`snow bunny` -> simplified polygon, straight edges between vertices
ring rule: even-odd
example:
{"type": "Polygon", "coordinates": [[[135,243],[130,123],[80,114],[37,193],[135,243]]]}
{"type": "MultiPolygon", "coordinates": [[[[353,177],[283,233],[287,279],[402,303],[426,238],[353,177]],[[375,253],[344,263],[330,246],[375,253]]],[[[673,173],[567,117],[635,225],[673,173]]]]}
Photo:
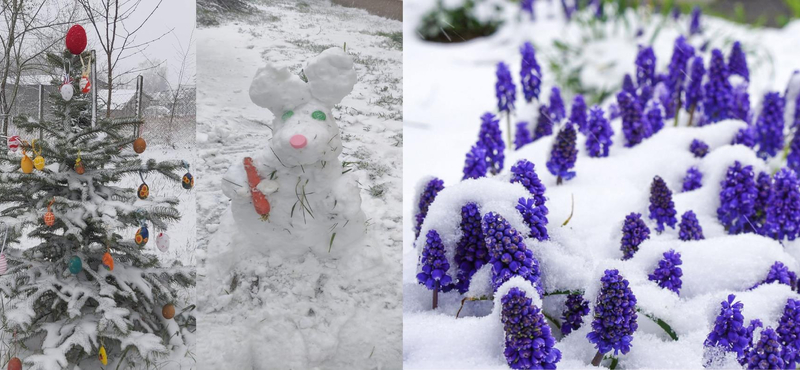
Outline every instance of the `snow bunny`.
{"type": "Polygon", "coordinates": [[[257,72],[251,84],[249,94],[254,103],[271,111],[275,117],[272,124],[272,136],[262,151],[253,155],[249,178],[246,168],[247,157],[232,164],[222,181],[222,192],[232,200],[231,209],[235,221],[240,230],[271,251],[286,256],[300,256],[310,251],[319,256],[340,256],[348,249],[356,246],[365,233],[365,215],[361,208],[360,191],[351,175],[344,173],[339,159],[342,149],[340,131],[330,110],[352,91],[356,78],[352,58],[340,48],[330,48],[310,60],[304,70],[308,83],[287,69],[268,64],[257,72]],[[264,196],[268,213],[264,213],[264,196]]]}

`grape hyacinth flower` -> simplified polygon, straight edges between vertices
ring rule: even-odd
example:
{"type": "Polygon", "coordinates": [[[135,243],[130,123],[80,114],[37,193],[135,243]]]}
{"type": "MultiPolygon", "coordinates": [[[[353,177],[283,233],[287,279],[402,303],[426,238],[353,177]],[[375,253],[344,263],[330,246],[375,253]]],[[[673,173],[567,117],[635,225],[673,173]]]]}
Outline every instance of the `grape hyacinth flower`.
{"type": "Polygon", "coordinates": [[[518,122],[516,126],[515,138],[514,142],[515,146],[515,150],[519,150],[522,147],[532,142],[532,139],[530,131],[528,128],[528,122],[518,122]]]}
{"type": "Polygon", "coordinates": [[[704,96],[703,107],[705,115],[709,123],[715,123],[725,119],[730,118],[731,109],[733,101],[732,88],[728,79],[729,73],[722,52],[718,49],[713,49],[708,74],[708,80],[704,86],[704,96]]]}
{"type": "Polygon", "coordinates": [[[796,172],[800,171],[800,130],[796,130],[794,135],[790,143],[789,152],[787,158],[787,166],[796,172]]]}
{"type": "Polygon", "coordinates": [[[663,259],[659,261],[659,266],[655,269],[653,273],[648,275],[648,279],[657,283],[659,287],[667,289],[672,291],[679,295],[682,284],[681,278],[682,274],[682,269],[678,266],[682,264],[680,252],[678,253],[671,249],[663,254],[663,259]]]}
{"type": "Polygon", "coordinates": [[[784,308],[784,312],[779,322],[776,332],[781,344],[786,351],[787,356],[783,358],[787,363],[787,368],[795,368],[797,363],[800,362],[800,300],[796,300],[789,298],[784,308]]]}
{"type": "Polygon", "coordinates": [[[481,124],[478,141],[486,150],[486,155],[487,167],[490,173],[495,174],[499,173],[503,169],[504,157],[504,151],[506,147],[499,127],[499,120],[491,113],[486,112],[481,118],[481,124]]]}
{"type": "Polygon", "coordinates": [[[617,101],[622,111],[622,129],[627,141],[625,147],[632,147],[642,142],[646,136],[648,128],[644,120],[640,103],[632,96],[625,92],[620,92],[617,96],[617,101]]]}
{"type": "Polygon", "coordinates": [[[758,218],[765,218],[766,214],[766,209],[769,198],[772,192],[772,181],[770,175],[763,171],[758,174],[756,182],[757,194],[754,204],[754,208],[757,215],[755,216],[758,218]]]}
{"type": "Polygon", "coordinates": [[[468,203],[461,208],[461,217],[460,228],[462,235],[457,245],[454,260],[458,267],[456,288],[462,294],[468,291],[472,275],[489,261],[489,252],[486,246],[481,225],[481,216],[478,208],[475,203],[468,203]]]}
{"type": "MultiPolygon", "coordinates": [[[[535,57],[535,50],[533,46],[530,42],[525,42],[521,48],[520,51],[522,55],[521,70],[520,75],[522,88],[525,99],[528,103],[532,102],[534,99],[538,100],[540,92],[542,75],[540,66],[535,57]]],[[[533,0],[522,0],[527,1],[533,2],[533,0]]]]}
{"type": "Polygon", "coordinates": [[[482,223],[482,229],[486,245],[490,253],[490,258],[489,262],[492,266],[492,283],[495,290],[512,277],[519,276],[528,281],[536,288],[541,296],[544,292],[539,283],[540,274],[538,262],[523,241],[522,237],[518,231],[511,227],[508,221],[501,215],[490,212],[484,216],[482,223]]]}
{"type": "Polygon", "coordinates": [[[655,220],[657,223],[656,231],[660,233],[664,230],[664,224],[674,229],[677,222],[676,216],[676,212],[672,198],[672,193],[662,178],[655,176],[651,184],[650,195],[649,218],[655,220]]]}
{"type": "Polygon", "coordinates": [[[630,259],[639,249],[639,245],[647,239],[649,239],[650,231],[649,229],[641,218],[641,214],[637,213],[630,213],[625,219],[622,229],[621,249],[623,253],[623,260],[630,259]]]}
{"type": "Polygon", "coordinates": [[[674,21],[678,21],[681,15],[681,11],[679,7],[675,6],[674,5],[671,11],[671,16],[674,21]]]}
{"type": "Polygon", "coordinates": [[[693,166],[688,169],[683,181],[683,186],[682,191],[685,192],[694,190],[700,188],[702,185],[702,179],[703,175],[702,174],[697,167],[693,166]]]}
{"type": "Polygon", "coordinates": [[[574,167],[578,151],[576,147],[577,134],[571,122],[568,122],[559,132],[546,165],[551,174],[557,177],[557,185],[561,185],[564,180],[570,180],[575,176],[575,172],[570,170],[574,167]]]}
{"type": "Polygon", "coordinates": [[[487,172],[487,152],[480,142],[477,144],[472,146],[471,151],[467,153],[464,167],[462,180],[471,179],[475,179],[485,177],[487,172]]]}
{"type": "Polygon", "coordinates": [[[629,74],[625,74],[622,85],[622,91],[624,91],[632,95],[632,96],[636,96],[637,94],[637,90],[630,75],[629,74]]]}
{"type": "Polygon", "coordinates": [[[566,118],[566,112],[563,100],[561,96],[560,89],[557,87],[552,87],[549,99],[549,110],[550,116],[554,122],[559,122],[565,118],[566,118]]]}
{"type": "Polygon", "coordinates": [[[704,98],[704,92],[702,88],[702,81],[705,74],[705,69],[702,57],[699,56],[692,59],[689,78],[685,93],[685,107],[690,113],[690,119],[688,125],[691,126],[692,124],[694,114],[698,106],[704,98]]]}
{"type": "Polygon", "coordinates": [[[519,211],[525,223],[529,226],[530,230],[529,237],[542,241],[549,239],[549,236],[546,228],[548,221],[546,217],[547,211],[546,207],[536,207],[534,198],[520,198],[515,208],[519,211]]]}
{"type": "Polygon", "coordinates": [[[756,131],[754,126],[747,126],[747,127],[740,129],[732,141],[732,145],[737,145],[737,144],[746,146],[750,148],[754,148],[757,142],[756,139],[756,131]]]}
{"type": "Polygon", "coordinates": [[[690,145],[690,150],[694,155],[695,157],[699,158],[703,158],[707,154],[709,150],[709,146],[703,141],[698,139],[694,139],[690,145]]]}
{"type": "Polygon", "coordinates": [[[639,87],[646,86],[655,86],[655,75],[656,57],[652,47],[642,47],[640,46],[636,60],[636,80],[639,87]]]}
{"type": "Polygon", "coordinates": [[[426,185],[420,197],[418,205],[418,212],[415,216],[416,221],[414,229],[415,233],[415,238],[416,240],[419,236],[421,228],[430,206],[439,192],[444,189],[443,181],[437,178],[432,178],[426,185]]]}
{"type": "Polygon", "coordinates": [[[682,215],[680,224],[679,225],[679,239],[683,241],[700,240],[704,239],[702,228],[699,223],[694,212],[690,210],[682,215]]]}
{"type": "Polygon", "coordinates": [[[511,167],[511,183],[521,183],[533,196],[536,208],[537,207],[543,208],[544,214],[548,213],[545,203],[546,199],[544,195],[546,188],[541,181],[535,171],[535,165],[531,162],[525,159],[521,159],[516,164],[511,167]]]}
{"type": "Polygon", "coordinates": [[[520,1],[521,9],[524,12],[529,13],[530,17],[531,20],[535,20],[534,5],[534,0],[522,0],[520,1]]]}
{"type": "Polygon", "coordinates": [[[579,131],[585,134],[587,127],[587,107],[584,99],[582,95],[579,94],[574,97],[569,120],[574,124],[577,125],[579,131]]]}
{"type": "Polygon", "coordinates": [[[588,120],[586,133],[587,137],[585,146],[590,157],[607,157],[609,153],[609,148],[613,143],[612,138],[614,133],[608,120],[605,119],[603,109],[596,105],[590,110],[588,120]]]}
{"type": "Polygon", "coordinates": [[[787,237],[790,241],[795,239],[800,233],[800,181],[793,170],[787,168],[783,168],[774,175],[772,188],[770,196],[765,207],[766,219],[763,229],[762,235],[768,236],[778,240],[782,240],[787,237]]]}
{"type": "Polygon", "coordinates": [[[693,35],[702,33],[701,20],[702,11],[699,6],[695,6],[692,11],[691,15],[691,19],[689,35],[693,35]]]}
{"type": "Polygon", "coordinates": [[[505,342],[504,355],[508,364],[511,369],[554,369],[561,358],[561,352],[555,346],[556,342],[541,310],[532,303],[532,299],[527,297],[524,291],[514,286],[501,300],[502,305],[501,320],[503,324],[505,336],[505,342]]]}
{"type": "Polygon", "coordinates": [[[792,271],[780,261],[776,261],[770,268],[766,278],[761,282],[753,286],[751,289],[755,289],[757,287],[761,285],[774,283],[775,282],[786,285],[790,287],[794,290],[796,286],[797,280],[796,274],[792,271]]]}
{"type": "Polygon", "coordinates": [[[618,104],[616,103],[611,103],[609,106],[609,120],[612,121],[620,117],[621,117],[621,112],[618,104]]]}
{"type": "Polygon", "coordinates": [[[742,83],[733,88],[732,108],[731,117],[747,122],[748,124],[751,122],[750,115],[750,103],[749,94],[747,90],[748,85],[746,83],[742,83]]]}
{"type": "Polygon", "coordinates": [[[565,336],[581,327],[583,323],[583,316],[587,315],[590,311],[589,306],[589,301],[584,299],[581,294],[569,294],[566,299],[565,308],[561,316],[562,322],[561,330],[563,335],[565,336]]]}
{"type": "Polygon", "coordinates": [[[430,230],[426,236],[427,241],[424,247],[420,261],[421,266],[421,272],[416,276],[419,283],[434,291],[433,310],[438,306],[438,291],[449,291],[452,287],[451,285],[452,279],[447,273],[450,267],[449,263],[445,255],[445,249],[437,230],[430,230]]]}
{"type": "Polygon", "coordinates": [[[767,327],[766,329],[762,330],[760,338],[756,345],[749,349],[746,354],[746,363],[748,369],[786,369],[790,368],[785,361],[786,354],[775,331],[771,328],[767,327]]]}
{"type": "Polygon", "coordinates": [[[656,102],[653,102],[647,112],[647,131],[648,137],[653,135],[659,131],[664,127],[663,114],[662,109],[660,104],[656,102]]]}
{"type": "Polygon", "coordinates": [[[757,154],[761,159],[768,159],[775,156],[783,147],[784,139],[783,133],[784,125],[784,101],[778,92],[770,92],[765,95],[762,109],[755,126],[757,131],[757,139],[759,146],[757,154]]]}
{"type": "Polygon", "coordinates": [[[594,319],[591,324],[592,331],[587,334],[587,339],[597,347],[598,351],[592,362],[593,365],[598,366],[604,354],[610,352],[613,348],[615,356],[618,352],[625,354],[630,351],[633,335],[637,328],[636,298],[629,287],[629,282],[623,278],[616,269],[606,270],[601,280],[602,284],[601,289],[594,306],[594,319]]]}
{"type": "Polygon", "coordinates": [[[507,65],[503,62],[499,62],[497,65],[497,69],[496,73],[497,81],[495,86],[496,94],[498,101],[498,110],[501,112],[510,112],[514,110],[516,98],[516,87],[513,82],[512,77],[507,65]]]}
{"type": "Polygon", "coordinates": [[[553,131],[553,121],[550,117],[550,112],[548,106],[544,104],[539,106],[539,114],[537,120],[537,124],[534,130],[533,142],[543,137],[547,136],[552,135],[553,131]]]}
{"type": "Polygon", "coordinates": [[[746,59],[746,56],[742,49],[740,41],[735,41],[732,46],[731,52],[729,58],[728,65],[731,75],[738,75],[744,78],[745,81],[749,81],[749,71],[746,59]]]}
{"type": "MultiPolygon", "coordinates": [[[[727,352],[732,352],[736,354],[738,359],[742,359],[745,351],[750,342],[751,338],[748,334],[748,328],[744,328],[744,317],[742,313],[743,304],[738,301],[734,303],[735,295],[730,294],[726,301],[722,301],[720,312],[715,321],[714,327],[711,333],[707,337],[704,343],[704,347],[718,347],[727,352]]],[[[752,320],[750,324],[755,324],[752,320]]]]}
{"type": "Polygon", "coordinates": [[[725,179],[721,182],[720,201],[720,206],[717,211],[718,219],[726,228],[729,234],[737,234],[743,232],[751,223],[750,219],[755,215],[755,201],[758,194],[755,181],[755,177],[752,166],[744,166],[738,160],[728,168],[725,179]]]}
{"type": "Polygon", "coordinates": [[[684,36],[679,36],[675,41],[671,60],[669,66],[669,71],[667,79],[667,85],[669,92],[669,104],[665,104],[665,118],[669,119],[674,117],[678,109],[681,105],[681,97],[685,80],[689,73],[687,68],[689,60],[694,54],[694,49],[686,40],[684,36]]]}

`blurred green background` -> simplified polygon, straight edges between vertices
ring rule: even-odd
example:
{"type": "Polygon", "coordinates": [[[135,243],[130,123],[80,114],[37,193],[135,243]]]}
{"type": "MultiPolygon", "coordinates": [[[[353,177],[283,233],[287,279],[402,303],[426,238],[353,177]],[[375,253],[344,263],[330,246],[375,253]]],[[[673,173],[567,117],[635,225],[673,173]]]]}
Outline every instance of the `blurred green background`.
{"type": "MultiPolygon", "coordinates": [[[[775,27],[782,27],[794,19],[800,18],[800,0],[707,0],[681,1],[679,0],[674,2],[685,13],[689,13],[693,7],[700,6],[706,14],[722,17],[738,23],[744,23],[756,26],[775,27]]],[[[672,1],[659,1],[659,3],[667,5],[672,1]]]]}

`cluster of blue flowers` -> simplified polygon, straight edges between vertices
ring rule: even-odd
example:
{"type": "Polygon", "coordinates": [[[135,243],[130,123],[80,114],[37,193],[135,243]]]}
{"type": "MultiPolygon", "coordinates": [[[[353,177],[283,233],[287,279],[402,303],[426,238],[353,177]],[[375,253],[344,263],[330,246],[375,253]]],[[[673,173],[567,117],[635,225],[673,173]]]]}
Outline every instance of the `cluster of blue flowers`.
{"type": "Polygon", "coordinates": [[[761,337],[757,343],[746,353],[746,364],[748,369],[789,369],[785,360],[786,355],[777,334],[773,329],[769,327],[761,331],[761,337]]]}
{"type": "Polygon", "coordinates": [[[690,150],[694,155],[695,157],[699,158],[703,158],[707,154],[709,150],[709,146],[703,141],[694,138],[690,146],[690,150]]]}
{"type": "Polygon", "coordinates": [[[727,229],[729,234],[737,234],[746,230],[751,224],[750,218],[755,214],[755,203],[758,192],[756,185],[752,166],[744,166],[737,161],[728,168],[725,179],[721,182],[720,201],[720,206],[717,210],[718,219],[727,229]]]}
{"type": "Polygon", "coordinates": [[[647,129],[646,133],[647,137],[649,137],[660,131],[664,126],[663,115],[663,111],[661,105],[657,102],[653,101],[650,106],[647,112],[646,117],[647,124],[646,125],[647,129]]]}
{"type": "Polygon", "coordinates": [[[590,342],[594,344],[600,353],[604,354],[610,352],[613,348],[615,356],[618,352],[625,354],[629,352],[633,338],[633,333],[638,329],[636,307],[636,299],[629,286],[629,282],[620,275],[617,269],[606,270],[601,280],[602,286],[594,306],[594,319],[591,324],[592,331],[586,335],[590,342]]]}
{"type": "Polygon", "coordinates": [[[700,55],[692,59],[689,78],[685,93],[685,103],[684,105],[686,109],[693,112],[703,100],[705,95],[702,87],[702,83],[705,73],[705,69],[703,59],[700,55]]]}
{"type": "Polygon", "coordinates": [[[745,82],[734,87],[732,92],[733,96],[732,101],[732,110],[731,117],[750,123],[751,122],[750,115],[750,101],[749,94],[747,90],[748,86],[745,82]]]}
{"type": "Polygon", "coordinates": [[[579,131],[585,134],[587,129],[587,107],[584,99],[582,95],[579,94],[574,97],[570,112],[570,116],[569,119],[573,124],[577,125],[579,131]]]}
{"type": "Polygon", "coordinates": [[[784,312],[779,322],[776,332],[781,344],[785,350],[785,354],[784,359],[787,364],[787,368],[795,368],[797,363],[800,362],[800,300],[796,300],[789,298],[784,308],[784,312]]]}
{"type": "Polygon", "coordinates": [[[679,295],[682,284],[681,278],[682,276],[682,269],[678,266],[682,264],[681,255],[673,250],[669,250],[663,254],[663,259],[659,261],[659,264],[653,273],[648,275],[648,279],[657,283],[661,287],[672,291],[679,295]]]}
{"type": "Polygon", "coordinates": [[[444,189],[443,181],[437,178],[432,178],[426,185],[420,197],[418,205],[418,211],[414,218],[416,222],[414,227],[415,235],[415,239],[419,237],[421,228],[430,206],[439,192],[444,189]]]}
{"type": "Polygon", "coordinates": [[[689,73],[687,66],[690,58],[695,54],[694,48],[686,41],[685,36],[679,36],[675,41],[671,60],[668,68],[667,87],[670,93],[668,104],[665,104],[665,117],[669,119],[675,116],[676,110],[680,108],[680,99],[683,89],[684,82],[689,73]]]}
{"type": "Polygon", "coordinates": [[[704,94],[703,109],[708,123],[714,123],[729,118],[732,105],[732,88],[728,79],[729,75],[728,68],[724,60],[722,52],[718,49],[713,49],[708,74],[708,80],[704,86],[704,94]]]}
{"type": "Polygon", "coordinates": [[[650,190],[650,195],[649,218],[657,221],[656,231],[660,233],[664,230],[664,226],[666,225],[674,229],[677,222],[676,216],[676,212],[672,198],[672,192],[661,177],[657,176],[653,180],[650,190]]]}
{"type": "Polygon", "coordinates": [[[462,180],[471,179],[475,179],[485,177],[487,173],[487,151],[485,147],[479,143],[472,146],[471,150],[467,153],[464,167],[462,180]]]}
{"type": "Polygon", "coordinates": [[[768,92],[764,98],[763,107],[756,124],[758,146],[758,156],[764,159],[774,157],[783,147],[784,141],[783,137],[784,121],[784,101],[778,92],[768,92]]]}
{"type": "Polygon", "coordinates": [[[596,105],[589,111],[589,115],[585,134],[587,137],[585,145],[588,153],[590,157],[607,157],[609,153],[609,147],[613,144],[612,137],[614,133],[608,120],[605,119],[603,109],[596,105]]]}
{"type": "Polygon", "coordinates": [[[572,331],[577,330],[583,325],[583,316],[587,315],[590,311],[589,306],[589,301],[584,299],[582,294],[571,293],[567,296],[565,304],[565,309],[563,312],[561,317],[562,321],[561,331],[564,336],[569,335],[572,331]]]}
{"type": "Polygon", "coordinates": [[[656,57],[652,47],[641,47],[641,45],[635,62],[636,66],[636,79],[639,87],[646,86],[654,86],[656,82],[656,75],[655,71],[656,57]]]}
{"type": "Polygon", "coordinates": [[[697,167],[693,166],[688,169],[683,181],[683,185],[682,190],[684,192],[691,191],[700,188],[702,185],[702,179],[703,175],[702,174],[697,167]]]}
{"type": "Polygon", "coordinates": [[[728,66],[731,75],[738,75],[742,77],[747,81],[749,81],[749,71],[746,59],[746,56],[742,49],[740,41],[735,41],[732,46],[731,52],[729,56],[728,66]]]}
{"type": "Polygon", "coordinates": [[[690,210],[684,213],[681,218],[681,221],[679,225],[679,239],[683,241],[700,240],[704,239],[703,231],[698,221],[694,212],[690,210]]]}
{"type": "MultiPolygon", "coordinates": [[[[704,347],[717,347],[721,348],[725,351],[735,353],[742,363],[745,351],[750,345],[752,338],[752,331],[744,326],[743,304],[738,301],[734,303],[735,295],[731,294],[726,301],[722,301],[720,312],[715,321],[714,327],[711,333],[707,337],[704,343],[704,347]]],[[[751,320],[751,325],[754,329],[756,323],[751,320]]]]}
{"type": "Polygon", "coordinates": [[[497,174],[502,170],[505,156],[504,155],[505,146],[499,126],[499,120],[492,114],[488,112],[481,116],[481,124],[477,146],[479,145],[486,149],[486,159],[488,171],[493,174],[497,174]]]}
{"type": "Polygon", "coordinates": [[[777,260],[770,268],[766,278],[761,282],[755,285],[750,289],[753,289],[764,284],[770,284],[775,282],[786,285],[790,286],[794,291],[797,281],[797,275],[781,262],[777,260]]]}
{"type": "MultiPolygon", "coordinates": [[[[791,168],[796,172],[800,171],[800,131],[796,131],[790,143],[790,149],[787,158],[787,167],[791,168]]],[[[800,96],[800,94],[797,95],[800,96]]]]}
{"type": "Polygon", "coordinates": [[[454,260],[458,267],[456,289],[463,294],[469,289],[470,279],[474,273],[489,261],[489,252],[484,239],[481,224],[481,216],[478,208],[475,203],[468,203],[462,207],[460,228],[462,235],[457,245],[454,260]]]}
{"type": "Polygon", "coordinates": [[[617,101],[621,110],[622,122],[622,129],[626,139],[625,147],[632,147],[642,142],[648,136],[649,128],[643,117],[642,108],[639,102],[635,97],[628,93],[623,91],[617,95],[617,101]]]}
{"type": "Polygon", "coordinates": [[[420,263],[422,265],[421,272],[417,274],[417,280],[431,290],[449,291],[452,287],[452,279],[447,273],[450,267],[449,263],[445,255],[445,251],[444,246],[438,233],[434,230],[430,230],[426,236],[426,243],[424,247],[420,263]]]}
{"type": "Polygon", "coordinates": [[[501,298],[502,309],[501,316],[505,334],[505,344],[504,355],[509,366],[513,369],[554,369],[561,358],[561,353],[555,346],[555,340],[541,310],[532,303],[532,299],[526,296],[524,291],[515,287],[510,289],[506,295],[501,298]]]}
{"type": "Polygon", "coordinates": [[[528,122],[523,121],[517,123],[516,128],[514,143],[515,147],[515,150],[519,150],[519,149],[533,141],[530,130],[528,128],[528,122]]]}
{"type": "Polygon", "coordinates": [[[800,233],[800,181],[793,170],[787,168],[783,168],[774,175],[770,196],[765,207],[766,219],[763,227],[762,234],[780,240],[787,238],[793,241],[800,233]]]}
{"type": "Polygon", "coordinates": [[[529,281],[543,295],[543,290],[539,283],[540,274],[538,263],[532,253],[526,246],[521,235],[509,223],[503,216],[490,212],[483,217],[482,228],[486,245],[490,253],[490,263],[492,267],[492,283],[495,290],[512,277],[519,276],[529,281]]]}
{"type": "Polygon", "coordinates": [[[756,182],[757,193],[754,205],[754,208],[756,215],[754,216],[757,223],[763,225],[763,222],[766,217],[766,207],[772,192],[772,180],[769,174],[763,171],[758,174],[756,182]]]}
{"type": "Polygon", "coordinates": [[[623,78],[622,87],[622,91],[629,93],[632,96],[636,97],[637,95],[637,90],[636,86],[633,81],[633,80],[629,74],[625,74],[623,78]]]}
{"type": "Polygon", "coordinates": [[[566,111],[565,107],[560,91],[559,87],[554,87],[551,89],[551,93],[549,97],[549,109],[550,117],[553,121],[558,122],[566,118],[566,111]]]}
{"type": "Polygon", "coordinates": [[[557,185],[562,184],[563,180],[570,180],[575,176],[575,172],[570,170],[574,167],[578,151],[576,147],[577,135],[576,131],[571,122],[568,122],[559,132],[546,165],[551,174],[557,177],[557,185]]]}
{"type": "MultiPolygon", "coordinates": [[[[542,75],[540,66],[537,62],[535,55],[535,50],[533,46],[530,42],[525,42],[520,50],[522,56],[521,69],[521,83],[524,96],[526,101],[530,103],[535,99],[538,100],[540,92],[542,75]]],[[[526,0],[530,2],[532,8],[532,0],[526,0]]],[[[533,11],[531,7],[531,15],[533,11]]]]}
{"type": "Polygon", "coordinates": [[[536,173],[534,164],[526,159],[521,159],[516,164],[511,167],[511,183],[521,183],[533,196],[535,201],[535,205],[543,209],[546,215],[548,212],[545,203],[546,199],[544,195],[546,188],[541,181],[536,173]]]}
{"type": "Polygon", "coordinates": [[[537,120],[537,124],[534,130],[533,136],[532,140],[535,141],[543,137],[547,136],[552,135],[553,131],[553,127],[554,123],[550,116],[550,111],[547,105],[544,104],[540,105],[538,110],[539,114],[537,120]]]}
{"type": "Polygon", "coordinates": [[[756,144],[756,131],[754,126],[748,126],[743,128],[738,131],[731,144],[734,145],[740,144],[748,147],[749,148],[754,148],[756,144]]]}
{"type": "Polygon", "coordinates": [[[536,207],[534,198],[520,198],[515,208],[517,209],[522,216],[524,221],[530,228],[529,236],[541,241],[547,240],[549,237],[546,227],[548,222],[546,215],[547,209],[544,207],[536,207]]]}
{"type": "Polygon", "coordinates": [[[514,110],[516,98],[516,86],[515,86],[508,66],[505,63],[501,62],[497,64],[497,69],[496,73],[497,81],[495,87],[496,96],[498,101],[498,110],[501,112],[509,112],[514,110]]]}
{"type": "Polygon", "coordinates": [[[623,260],[630,259],[639,249],[639,245],[645,240],[649,238],[650,233],[649,229],[641,218],[641,214],[637,213],[630,213],[625,219],[622,229],[621,249],[623,253],[623,260]]]}

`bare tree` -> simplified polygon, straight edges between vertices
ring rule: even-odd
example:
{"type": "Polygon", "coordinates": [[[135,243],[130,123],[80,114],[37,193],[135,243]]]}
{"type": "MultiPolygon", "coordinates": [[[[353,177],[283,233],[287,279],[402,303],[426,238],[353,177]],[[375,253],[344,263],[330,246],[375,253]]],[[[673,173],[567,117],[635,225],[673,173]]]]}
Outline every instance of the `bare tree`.
{"type": "MultiPolygon", "coordinates": [[[[168,142],[172,143],[172,135],[175,131],[174,122],[181,104],[194,104],[194,102],[185,102],[188,86],[192,84],[196,76],[188,71],[194,70],[192,64],[195,60],[195,56],[192,51],[195,41],[193,36],[194,30],[193,28],[185,45],[174,33],[175,43],[173,46],[175,53],[174,59],[178,66],[176,80],[171,80],[169,74],[169,68],[158,68],[154,69],[160,80],[167,88],[168,95],[166,103],[167,103],[169,112],[168,125],[168,142]]],[[[152,64],[156,63],[148,60],[152,64]]]]}
{"type": "Polygon", "coordinates": [[[101,45],[106,64],[105,69],[108,85],[106,111],[106,118],[111,117],[112,103],[112,91],[114,86],[128,84],[125,78],[143,71],[141,67],[118,72],[116,68],[119,61],[141,53],[151,44],[172,32],[174,28],[155,38],[141,42],[136,39],[137,34],[147,23],[160,6],[163,0],[159,0],[150,8],[145,8],[142,4],[144,0],[77,0],[84,10],[88,19],[95,31],[101,45]],[[131,24],[133,15],[138,15],[141,11],[146,15],[142,21],[131,24]]]}

